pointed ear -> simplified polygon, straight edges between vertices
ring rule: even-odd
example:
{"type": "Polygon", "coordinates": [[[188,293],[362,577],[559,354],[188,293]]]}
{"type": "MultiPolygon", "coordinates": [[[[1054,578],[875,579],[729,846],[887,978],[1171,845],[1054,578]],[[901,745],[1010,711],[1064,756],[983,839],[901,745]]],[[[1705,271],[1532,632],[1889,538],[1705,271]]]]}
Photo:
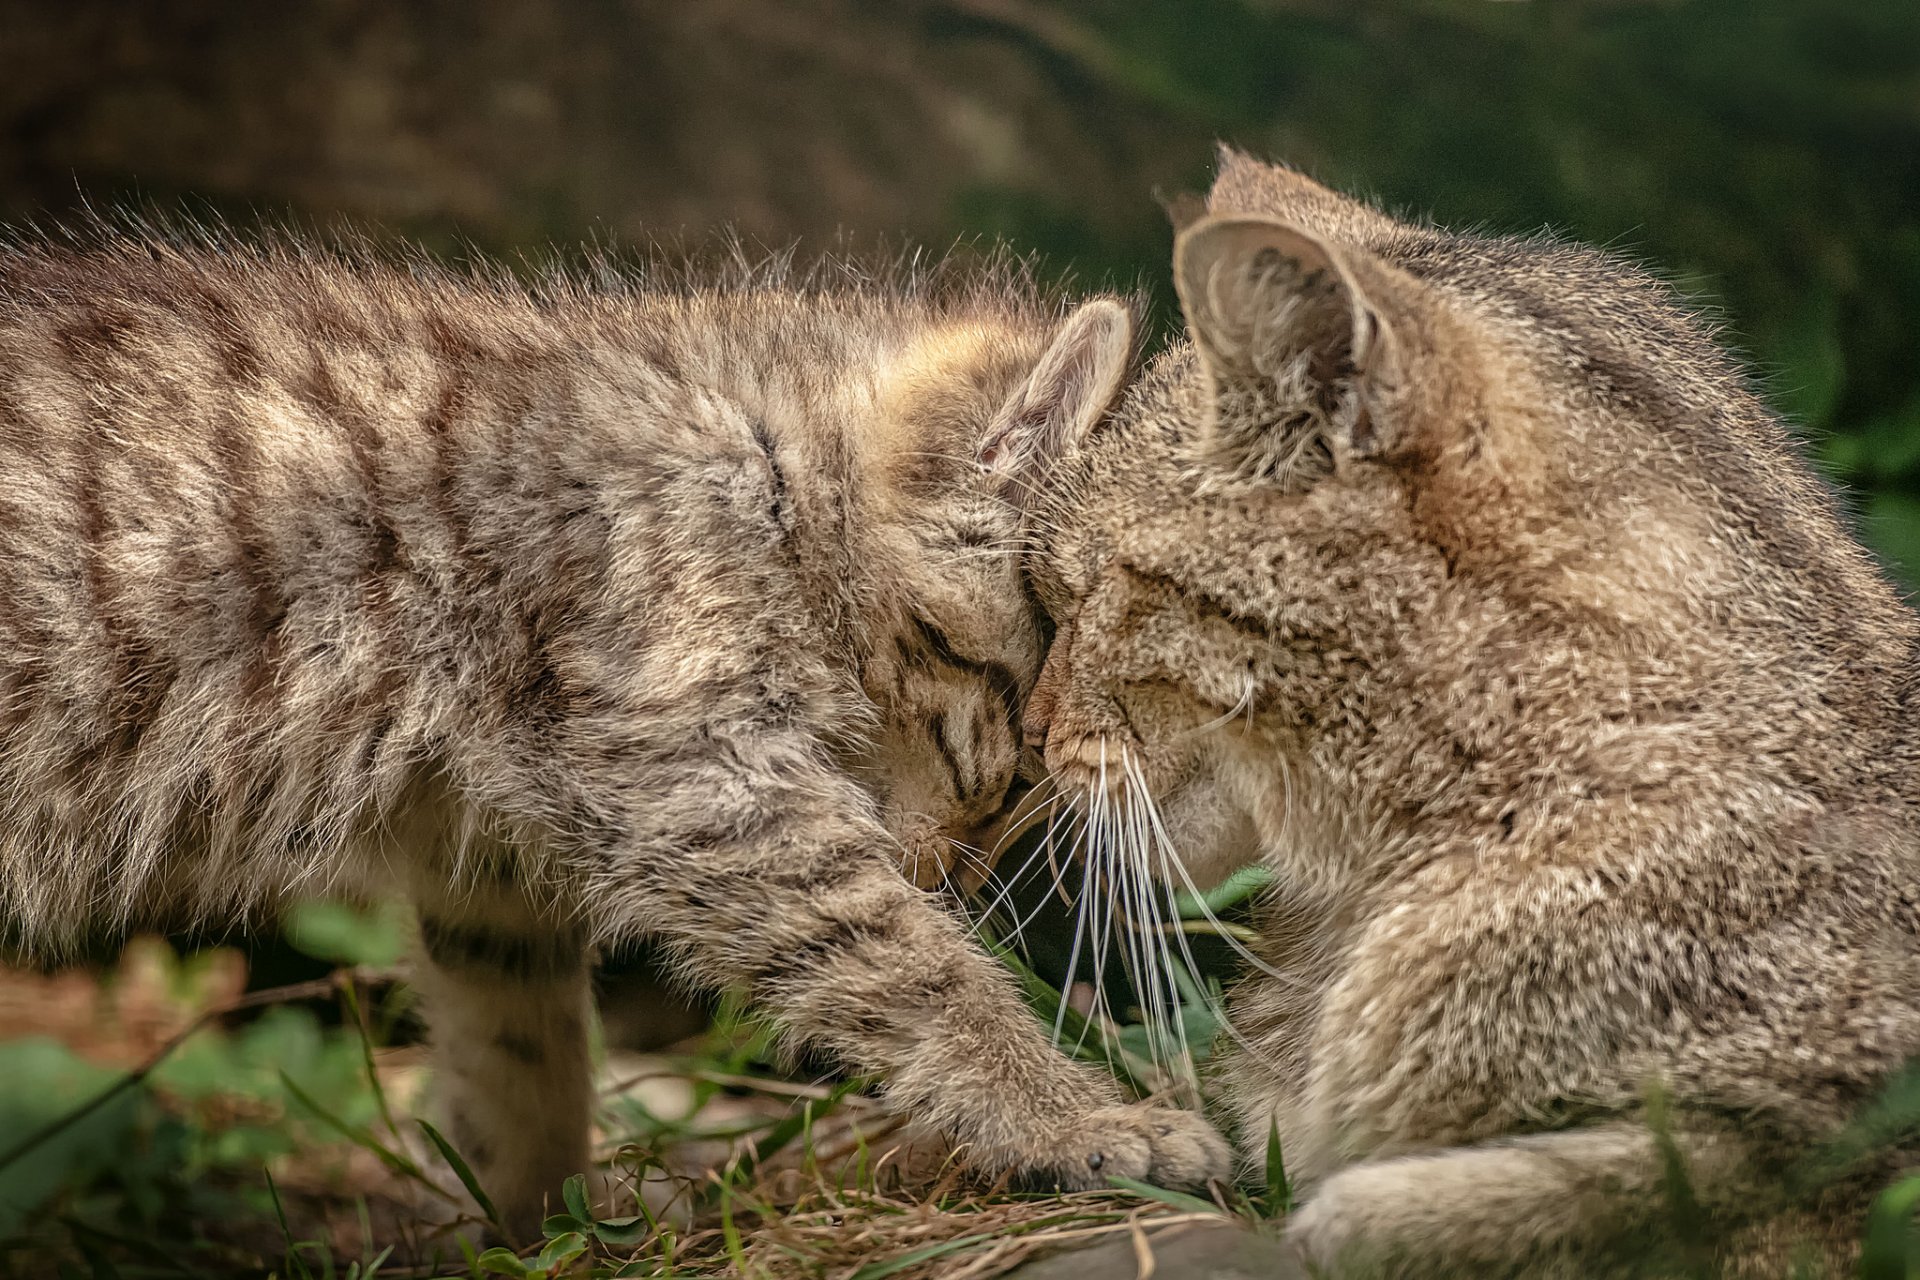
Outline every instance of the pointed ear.
{"type": "Polygon", "coordinates": [[[1238,474],[1278,475],[1318,433],[1334,456],[1374,457],[1397,449],[1393,404],[1402,381],[1406,328],[1416,323],[1414,312],[1393,306],[1395,284],[1385,267],[1346,253],[1295,227],[1265,217],[1207,217],[1181,233],[1175,245],[1175,279],[1188,325],[1208,378],[1211,395],[1208,451],[1238,474]]]}
{"type": "Polygon", "coordinates": [[[976,457],[982,471],[1021,486],[1080,441],[1104,415],[1123,389],[1131,363],[1134,340],[1134,318],[1128,308],[1111,297],[1087,302],[1069,316],[1030,374],[993,418],[976,457]]]}

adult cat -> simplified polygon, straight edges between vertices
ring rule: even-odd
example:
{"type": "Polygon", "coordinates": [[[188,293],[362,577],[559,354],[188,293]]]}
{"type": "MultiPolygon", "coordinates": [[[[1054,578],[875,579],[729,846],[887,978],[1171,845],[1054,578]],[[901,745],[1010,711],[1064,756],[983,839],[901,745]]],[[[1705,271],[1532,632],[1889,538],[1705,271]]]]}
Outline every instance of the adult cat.
{"type": "Polygon", "coordinates": [[[1406,225],[1286,170],[1228,152],[1203,216],[1179,234],[1174,269],[1192,340],[1165,353],[1048,476],[1030,570],[1060,629],[1026,719],[1055,776],[1121,814],[1153,872],[1205,882],[1257,858],[1277,874],[1264,908],[1262,966],[1230,995],[1240,1044],[1220,1071],[1246,1142],[1257,1151],[1274,1125],[1306,1198],[1288,1231],[1312,1263],[1396,1275],[1600,1275],[1717,1261],[1749,1274],[1783,1275],[1797,1240],[1840,1275],[1883,1157],[1816,1185],[1797,1158],[1841,1127],[1920,1046],[1920,746],[1913,705],[1919,625],[1737,368],[1661,284],[1588,248],[1406,225]],[[1670,1099],[1671,1148],[1648,1122],[1650,1089],[1670,1099]]]}

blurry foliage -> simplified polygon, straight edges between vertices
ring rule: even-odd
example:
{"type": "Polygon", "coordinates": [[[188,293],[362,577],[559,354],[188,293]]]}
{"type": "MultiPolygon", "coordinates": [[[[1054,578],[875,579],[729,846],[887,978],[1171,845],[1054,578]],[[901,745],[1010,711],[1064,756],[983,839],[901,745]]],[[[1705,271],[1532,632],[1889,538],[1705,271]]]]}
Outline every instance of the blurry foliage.
{"type": "MultiPolygon", "coordinates": [[[[1830,474],[1860,491],[1868,540],[1920,582],[1920,179],[1920,6],[1902,0],[1538,0],[1504,4],[1483,0],[1185,0],[1180,6],[1085,0],[1075,5],[1030,6],[1025,25],[1064,65],[1062,81],[1085,92],[1144,98],[1192,126],[1195,188],[1205,183],[1203,139],[1216,135],[1406,213],[1510,233],[1549,229],[1642,259],[1727,319],[1726,337],[1750,355],[1772,400],[1806,429],[1830,474]]],[[[1114,193],[1088,193],[1085,212],[990,190],[969,194],[956,216],[1124,281],[1137,272],[1164,289],[1165,231],[1122,242],[1097,229],[1093,211],[1114,193]]]]}
{"type": "Polygon", "coordinates": [[[1646,260],[1728,319],[1728,336],[1751,355],[1774,400],[1806,427],[1831,474],[1860,491],[1869,538],[1920,580],[1920,284],[1920,7],[1911,0],[1086,0],[694,0],[673,4],[484,0],[402,6],[367,0],[289,0],[266,11],[243,5],[0,0],[0,210],[8,219],[151,197],[163,209],[182,196],[245,222],[254,212],[377,222],[450,252],[472,243],[511,259],[548,241],[696,237],[724,223],[768,244],[905,234],[935,244],[986,233],[1045,253],[1055,273],[1152,289],[1161,333],[1172,327],[1167,228],[1152,195],[1205,187],[1216,138],[1292,163],[1400,211],[1504,231],[1551,229],[1646,260]]]}
{"type": "MultiPolygon", "coordinates": [[[[0,1275],[29,1264],[138,1240],[140,1254],[165,1262],[177,1274],[198,1274],[229,1254],[229,1246],[205,1236],[207,1225],[264,1217],[269,1201],[258,1180],[261,1168],[331,1139],[330,1122],[365,1126],[378,1117],[359,1035],[325,1025],[311,1008],[292,1004],[267,1007],[252,1019],[227,1027],[214,1020],[187,1035],[132,1088],[121,1088],[125,1059],[148,1054],[138,1035],[68,1041],[43,1034],[0,1042],[0,1275]],[[315,1116],[313,1105],[326,1109],[332,1121],[315,1116]]],[[[156,992],[169,1005],[167,1022],[143,1027],[161,1043],[204,1011],[229,1004],[219,976],[233,966],[207,963],[233,954],[216,952],[181,958],[155,939],[132,948],[116,974],[102,979],[92,1024],[133,1033],[146,1018],[156,992]]],[[[24,991],[35,979],[20,973],[8,981],[24,991]]]]}

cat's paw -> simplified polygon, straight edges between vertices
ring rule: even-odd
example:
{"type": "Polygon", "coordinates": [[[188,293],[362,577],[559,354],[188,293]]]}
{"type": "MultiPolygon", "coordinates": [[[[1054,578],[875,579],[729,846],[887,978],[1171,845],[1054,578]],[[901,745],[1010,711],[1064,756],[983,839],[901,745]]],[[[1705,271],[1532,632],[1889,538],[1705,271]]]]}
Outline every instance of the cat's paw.
{"type": "Polygon", "coordinates": [[[1339,1215],[1335,1198],[1322,1199],[1318,1196],[1291,1212],[1286,1222],[1285,1237],[1302,1259],[1311,1266],[1324,1270],[1332,1267],[1342,1255],[1350,1251],[1354,1243],[1349,1223],[1339,1215]]]}
{"type": "Polygon", "coordinates": [[[1207,1121],[1197,1113],[1144,1103],[1102,1109],[1087,1116],[1061,1143],[1061,1150],[1029,1172],[1028,1182],[1049,1182],[1066,1190],[1104,1188],[1114,1176],[1175,1189],[1202,1189],[1212,1180],[1231,1177],[1233,1160],[1230,1148],[1207,1121]]]}

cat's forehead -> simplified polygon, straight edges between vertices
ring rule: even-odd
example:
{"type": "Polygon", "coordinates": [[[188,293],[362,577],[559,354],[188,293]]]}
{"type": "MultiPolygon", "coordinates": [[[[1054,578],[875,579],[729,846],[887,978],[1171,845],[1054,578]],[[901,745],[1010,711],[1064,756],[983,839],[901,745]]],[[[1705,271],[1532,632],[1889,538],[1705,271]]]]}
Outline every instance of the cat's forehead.
{"type": "Polygon", "coordinates": [[[1204,427],[1201,373],[1190,344],[1180,343],[1158,357],[1128,390],[1110,418],[1089,437],[1075,462],[1074,474],[1062,477],[1060,489],[1070,500],[1110,519],[1126,520],[1131,504],[1178,505],[1188,500],[1182,480],[1183,459],[1204,427]]]}
{"type": "Polygon", "coordinates": [[[1009,549],[965,556],[943,585],[929,592],[924,602],[930,618],[956,648],[979,660],[995,662],[1018,671],[1037,665],[1041,626],[1034,601],[1023,579],[1017,554],[1009,549]]]}

